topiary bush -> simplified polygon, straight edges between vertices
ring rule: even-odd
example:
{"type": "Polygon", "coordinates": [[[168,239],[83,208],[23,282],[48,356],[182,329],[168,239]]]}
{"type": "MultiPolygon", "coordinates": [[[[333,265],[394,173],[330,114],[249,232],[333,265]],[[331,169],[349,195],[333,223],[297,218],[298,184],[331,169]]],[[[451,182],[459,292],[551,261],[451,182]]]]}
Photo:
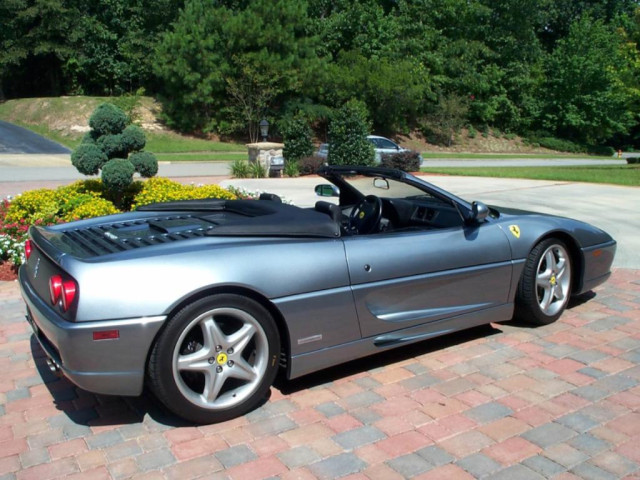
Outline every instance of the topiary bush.
{"type": "Polygon", "coordinates": [[[85,175],[96,175],[102,167],[108,160],[107,154],[99,147],[95,144],[81,144],[71,153],[71,161],[73,166],[81,173],[85,175]]]}
{"type": "Polygon", "coordinates": [[[122,143],[126,148],[128,152],[137,152],[143,150],[146,144],[146,139],[143,129],[136,125],[128,125],[122,133],[122,143]]]}
{"type": "Polygon", "coordinates": [[[373,165],[375,156],[374,146],[367,139],[371,126],[365,105],[359,101],[352,100],[348,102],[334,113],[330,123],[328,132],[330,147],[327,160],[330,165],[359,165],[368,166],[373,165]]]}
{"type": "Polygon", "coordinates": [[[123,142],[123,138],[121,134],[107,134],[98,138],[96,145],[106,154],[109,159],[118,158],[126,158],[128,154],[128,150],[123,142]]]}
{"type": "Polygon", "coordinates": [[[156,175],[158,171],[158,162],[156,158],[151,152],[135,152],[130,155],[129,160],[133,165],[135,169],[141,176],[146,178],[150,178],[156,175]]]}
{"type": "Polygon", "coordinates": [[[127,125],[129,120],[125,112],[113,104],[107,103],[103,103],[97,107],[92,114],[89,121],[89,127],[99,135],[117,134],[122,132],[127,125]]]}
{"type": "Polygon", "coordinates": [[[393,154],[386,154],[381,156],[381,166],[388,168],[399,169],[408,172],[415,172],[420,170],[420,164],[421,160],[419,152],[415,151],[406,151],[393,154]]]}
{"type": "Polygon", "coordinates": [[[102,167],[101,176],[102,181],[106,189],[116,194],[124,191],[132,182],[132,178],[135,171],[134,165],[127,159],[116,158],[110,160],[102,167]]]}
{"type": "Polygon", "coordinates": [[[106,103],[99,106],[92,114],[89,123],[92,130],[83,137],[82,144],[72,153],[72,163],[80,173],[87,175],[96,175],[102,170],[101,177],[104,181],[104,186],[111,192],[111,196],[121,201],[127,194],[126,189],[133,183],[133,174],[137,172],[144,177],[150,177],[156,175],[158,171],[158,165],[156,157],[151,153],[142,151],[146,143],[144,132],[138,125],[128,125],[129,119],[128,115],[115,105],[106,103]],[[118,162],[112,163],[112,159],[118,159],[118,162]],[[112,165],[105,170],[107,164],[112,165]],[[128,171],[130,176],[126,178],[128,171]]]}

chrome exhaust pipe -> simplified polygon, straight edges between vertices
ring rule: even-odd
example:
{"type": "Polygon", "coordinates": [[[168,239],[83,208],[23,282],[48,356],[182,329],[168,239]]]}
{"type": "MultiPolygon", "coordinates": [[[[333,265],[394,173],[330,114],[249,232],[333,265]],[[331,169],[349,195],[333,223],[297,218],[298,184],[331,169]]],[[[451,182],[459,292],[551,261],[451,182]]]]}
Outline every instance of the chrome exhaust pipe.
{"type": "Polygon", "coordinates": [[[52,359],[47,357],[46,360],[48,366],[52,374],[59,378],[63,376],[63,374],[60,368],[52,359]]]}

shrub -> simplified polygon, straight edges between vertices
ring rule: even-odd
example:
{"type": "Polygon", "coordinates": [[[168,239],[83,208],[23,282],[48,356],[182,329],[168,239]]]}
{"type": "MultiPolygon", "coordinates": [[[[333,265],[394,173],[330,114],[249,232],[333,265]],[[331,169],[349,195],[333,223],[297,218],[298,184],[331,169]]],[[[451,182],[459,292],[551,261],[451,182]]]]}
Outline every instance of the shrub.
{"type": "Polygon", "coordinates": [[[630,157],[626,159],[628,165],[629,164],[640,164],[640,157],[630,157]]]}
{"type": "Polygon", "coordinates": [[[604,145],[598,145],[592,146],[587,147],[588,153],[596,155],[606,156],[610,157],[615,155],[616,153],[615,149],[612,147],[604,145]]]}
{"type": "Polygon", "coordinates": [[[535,139],[542,147],[557,151],[573,153],[581,153],[585,151],[584,147],[568,140],[560,139],[553,137],[541,137],[535,139]]]}
{"type": "Polygon", "coordinates": [[[135,125],[128,125],[122,133],[122,142],[127,152],[136,152],[140,151],[144,148],[146,144],[146,140],[144,132],[139,126],[135,125]]]}
{"type": "Polygon", "coordinates": [[[128,154],[127,149],[123,142],[123,138],[121,134],[108,134],[102,136],[98,138],[97,142],[97,146],[106,154],[109,159],[118,158],[126,158],[128,154]]]}
{"type": "Polygon", "coordinates": [[[284,142],[283,155],[287,162],[297,161],[301,158],[312,155],[314,150],[314,146],[312,140],[312,130],[306,121],[302,118],[298,117],[286,123],[283,129],[283,138],[284,142]]]}
{"type": "Polygon", "coordinates": [[[123,192],[132,182],[132,178],[135,171],[133,164],[127,159],[116,158],[108,161],[102,168],[101,177],[103,183],[106,189],[113,193],[123,192]]]}
{"type": "Polygon", "coordinates": [[[235,159],[231,164],[230,168],[232,176],[236,178],[248,178],[251,174],[248,162],[244,159],[235,159]]]}
{"type": "Polygon", "coordinates": [[[154,203],[198,198],[211,198],[234,199],[237,197],[232,193],[217,185],[210,185],[199,187],[184,185],[166,178],[158,177],[154,177],[142,183],[142,187],[140,191],[133,200],[132,206],[132,210],[140,206],[154,203]]]}
{"type": "Polygon", "coordinates": [[[99,106],[96,109],[92,114],[89,121],[89,126],[100,135],[117,134],[122,132],[125,128],[128,122],[127,115],[121,109],[110,103],[104,103],[99,106]]]}
{"type": "Polygon", "coordinates": [[[387,154],[382,156],[381,163],[382,167],[398,169],[408,172],[415,172],[420,170],[420,162],[421,160],[419,152],[415,151],[407,151],[393,154],[387,154]]]}
{"type": "Polygon", "coordinates": [[[267,176],[267,172],[266,168],[259,162],[257,161],[249,164],[249,171],[250,175],[249,176],[253,178],[264,178],[267,176]]]}
{"type": "Polygon", "coordinates": [[[474,139],[477,135],[477,131],[474,127],[473,125],[470,125],[468,129],[468,138],[474,139]]]}
{"type": "Polygon", "coordinates": [[[102,167],[108,160],[107,156],[96,144],[81,144],[71,155],[71,161],[73,166],[81,173],[85,175],[96,175],[102,167]]]}
{"type": "Polygon", "coordinates": [[[85,133],[81,141],[81,144],[94,144],[94,146],[97,142],[98,137],[95,131],[92,130],[86,133],[85,133]]]}
{"type": "Polygon", "coordinates": [[[83,143],[72,153],[72,162],[79,172],[88,175],[95,175],[106,165],[109,159],[118,159],[126,161],[128,165],[121,161],[114,163],[109,162],[110,166],[108,173],[102,172],[102,176],[111,195],[118,199],[118,205],[129,193],[125,191],[133,183],[133,174],[136,170],[144,177],[156,176],[158,169],[157,160],[153,154],[147,152],[142,155],[133,155],[129,161],[128,158],[132,152],[141,152],[146,143],[144,132],[140,127],[133,125],[127,126],[128,116],[119,108],[111,104],[102,104],[93,113],[90,119],[91,130],[83,139],[83,143]],[[131,175],[127,181],[125,173],[130,171],[131,175]]]}
{"type": "Polygon", "coordinates": [[[35,223],[36,220],[49,220],[59,213],[59,205],[56,199],[55,191],[48,189],[38,189],[25,192],[12,200],[6,214],[5,221],[10,223],[23,221],[28,224],[35,223]]]}
{"type": "Polygon", "coordinates": [[[374,165],[374,147],[366,138],[371,128],[366,109],[363,103],[358,101],[350,101],[334,113],[329,126],[329,142],[331,146],[327,160],[330,165],[374,165]]]}
{"type": "Polygon", "coordinates": [[[299,173],[303,176],[308,175],[316,174],[317,170],[325,163],[325,159],[321,157],[315,156],[310,156],[301,159],[298,164],[299,173]]]}
{"type": "Polygon", "coordinates": [[[158,171],[158,163],[156,157],[151,152],[135,152],[130,155],[129,160],[133,165],[136,171],[143,177],[148,178],[152,177],[156,175],[158,171]]]}
{"type": "Polygon", "coordinates": [[[86,194],[85,195],[77,197],[73,203],[73,208],[67,211],[61,218],[65,221],[70,221],[107,215],[118,213],[121,213],[114,205],[113,203],[106,199],[86,194]]]}
{"type": "Polygon", "coordinates": [[[298,163],[298,161],[292,160],[286,160],[285,163],[283,171],[284,175],[285,175],[289,177],[298,177],[300,174],[298,163]]]}

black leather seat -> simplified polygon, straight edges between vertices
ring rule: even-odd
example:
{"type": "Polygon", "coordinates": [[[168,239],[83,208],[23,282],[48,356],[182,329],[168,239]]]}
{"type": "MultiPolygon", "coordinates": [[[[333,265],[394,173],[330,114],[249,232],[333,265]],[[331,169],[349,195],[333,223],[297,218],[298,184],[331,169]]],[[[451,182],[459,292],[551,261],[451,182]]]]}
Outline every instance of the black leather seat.
{"type": "Polygon", "coordinates": [[[270,193],[261,193],[259,197],[259,200],[265,200],[274,201],[278,203],[282,203],[281,199],[278,195],[270,193]]]}
{"type": "Polygon", "coordinates": [[[342,215],[342,211],[339,206],[329,202],[323,201],[317,201],[315,205],[315,210],[319,212],[327,214],[337,223],[341,223],[342,215]]]}

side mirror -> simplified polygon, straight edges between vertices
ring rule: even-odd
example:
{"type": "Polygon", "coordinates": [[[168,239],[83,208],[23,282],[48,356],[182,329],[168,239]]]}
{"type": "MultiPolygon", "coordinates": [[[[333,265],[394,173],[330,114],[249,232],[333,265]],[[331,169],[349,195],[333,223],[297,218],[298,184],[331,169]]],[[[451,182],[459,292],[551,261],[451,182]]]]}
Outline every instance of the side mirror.
{"type": "Polygon", "coordinates": [[[317,196],[326,197],[339,197],[340,193],[339,188],[334,185],[328,184],[320,184],[315,187],[315,192],[317,196]]]}
{"type": "Polygon", "coordinates": [[[489,214],[489,209],[485,203],[478,201],[474,201],[471,206],[472,206],[471,218],[469,219],[479,223],[485,220],[489,214]]]}
{"type": "Polygon", "coordinates": [[[389,183],[385,178],[377,177],[373,179],[373,185],[375,188],[387,190],[390,188],[389,183]]]}

